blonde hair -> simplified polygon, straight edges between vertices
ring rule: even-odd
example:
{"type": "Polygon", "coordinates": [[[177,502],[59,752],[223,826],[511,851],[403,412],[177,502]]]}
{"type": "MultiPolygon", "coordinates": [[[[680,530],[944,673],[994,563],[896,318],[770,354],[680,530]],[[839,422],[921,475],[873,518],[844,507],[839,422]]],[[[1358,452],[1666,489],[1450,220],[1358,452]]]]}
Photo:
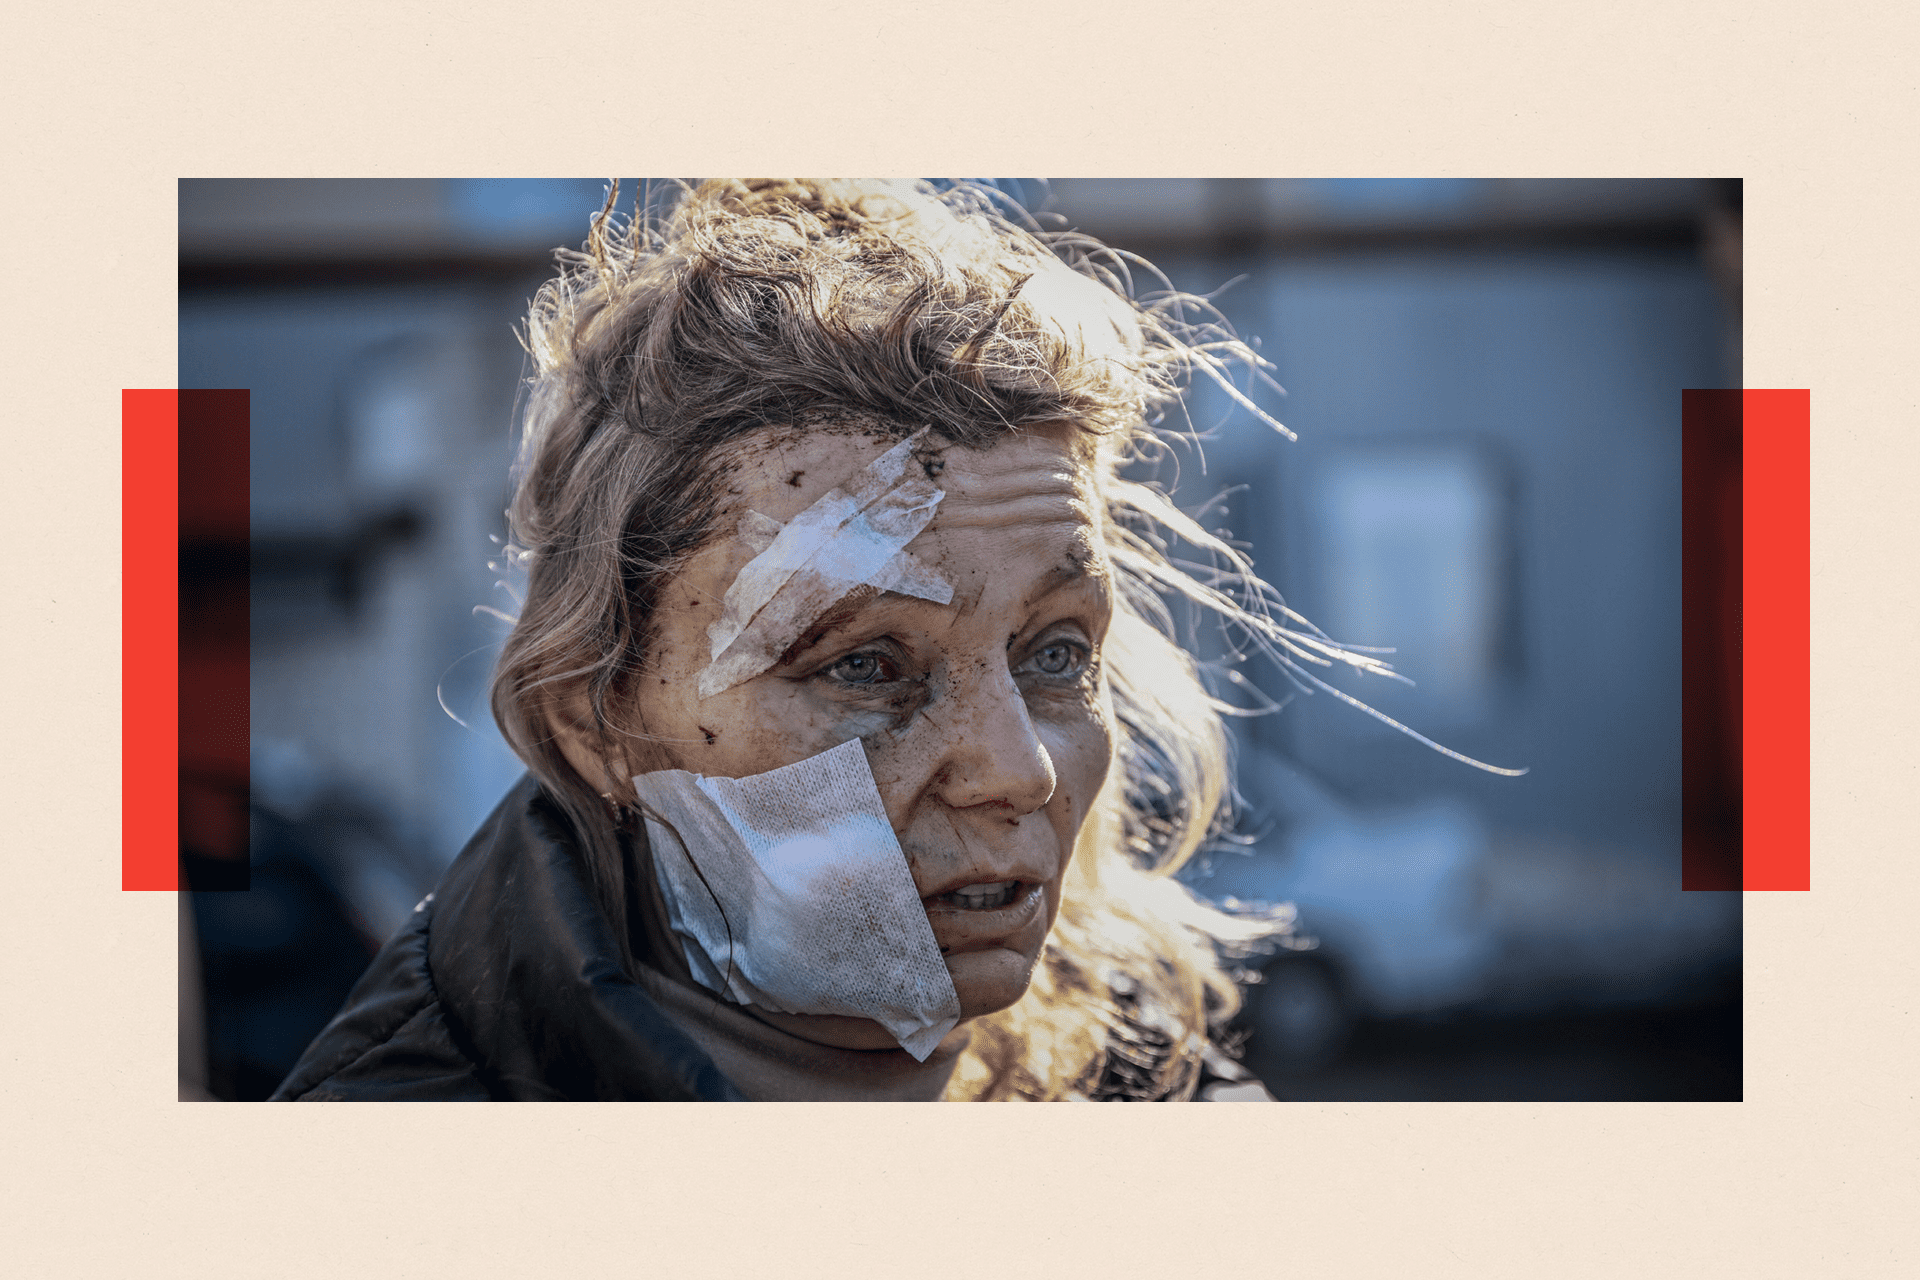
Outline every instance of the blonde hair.
{"type": "Polygon", "coordinates": [[[1116,762],[1068,870],[1061,911],[1026,998],[979,1023],[949,1095],[977,1099],[1189,1095],[1209,1038],[1239,1006],[1228,963],[1288,928],[1286,912],[1233,915],[1196,900],[1171,874],[1227,825],[1232,798],[1229,738],[1194,660],[1172,640],[1171,595],[1213,610],[1238,637],[1299,673],[1295,659],[1380,668],[1376,660],[1340,647],[1289,614],[1241,556],[1176,510],[1159,489],[1122,478],[1125,467],[1162,447],[1155,425],[1196,371],[1245,399],[1224,374],[1231,360],[1258,369],[1259,359],[1194,298],[1171,292],[1136,300],[1130,274],[1143,264],[1081,235],[1043,232],[993,189],[894,182],[710,181],[684,189],[668,214],[621,218],[612,189],[582,251],[561,253],[562,270],[534,299],[524,337],[535,364],[510,515],[515,561],[526,570],[525,600],[494,675],[492,705],[505,737],[573,823],[599,899],[625,949],[634,887],[601,786],[577,773],[558,743],[571,730],[617,753],[631,680],[647,658],[653,600],[684,559],[713,536],[728,444],[751,432],[848,412],[908,432],[927,425],[959,445],[979,447],[1033,424],[1069,421],[1094,437],[1120,600],[1104,653],[1118,724],[1116,762]],[[1176,567],[1166,554],[1169,532],[1213,557],[1203,573],[1176,567]]]}

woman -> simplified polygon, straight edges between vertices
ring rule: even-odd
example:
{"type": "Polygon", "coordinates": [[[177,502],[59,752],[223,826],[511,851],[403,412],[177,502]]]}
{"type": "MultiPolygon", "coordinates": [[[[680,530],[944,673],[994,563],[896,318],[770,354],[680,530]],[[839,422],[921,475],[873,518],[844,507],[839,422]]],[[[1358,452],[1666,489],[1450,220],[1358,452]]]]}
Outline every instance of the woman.
{"type": "Polygon", "coordinates": [[[1028,231],[982,190],[883,182],[703,183],[659,226],[601,213],[587,246],[535,300],[525,336],[537,366],[510,518],[526,596],[493,682],[495,716],[528,770],[275,1095],[279,1098],[1266,1099],[1216,1041],[1239,1001],[1225,964],[1285,932],[1285,915],[1230,916],[1194,900],[1169,874],[1222,826],[1231,793],[1225,733],[1192,659],[1168,639],[1167,593],[1212,609],[1275,658],[1379,664],[1273,620],[1270,596],[1240,558],[1122,470],[1158,444],[1151,425],[1189,374],[1257,360],[1230,333],[1181,321],[1187,298],[1145,307],[1127,297],[1124,258],[1085,238],[1028,231]],[[1168,564],[1156,527],[1215,554],[1223,568],[1203,585],[1168,564]]]}

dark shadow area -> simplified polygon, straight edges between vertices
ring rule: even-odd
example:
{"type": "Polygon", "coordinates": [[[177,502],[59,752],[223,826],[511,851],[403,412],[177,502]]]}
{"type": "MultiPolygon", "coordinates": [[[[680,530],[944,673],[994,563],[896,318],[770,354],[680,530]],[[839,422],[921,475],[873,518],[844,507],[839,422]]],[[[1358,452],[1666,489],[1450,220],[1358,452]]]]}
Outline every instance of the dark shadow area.
{"type": "Polygon", "coordinates": [[[1280,1099],[1296,1101],[1390,1101],[1639,1102],[1741,1101],[1742,1097],[1742,1010],[1737,980],[1723,983],[1721,993],[1697,1003],[1649,1008],[1582,1009],[1520,1014],[1462,1014],[1439,1018],[1364,1019],[1353,1026],[1336,1056],[1321,1064],[1307,1064],[1255,1036],[1247,1045],[1244,1060],[1280,1099]]]}
{"type": "Polygon", "coordinates": [[[1742,752],[1743,714],[1743,412],[1739,390],[1688,390],[1683,397],[1683,514],[1682,771],[1683,887],[1689,890],[1738,891],[1742,884],[1743,813],[1742,752]]]}
{"type": "MultiPolygon", "coordinates": [[[[205,992],[206,1090],[221,1101],[266,1100],[313,1038],[335,1014],[380,944],[351,903],[352,893],[335,870],[330,848],[379,838],[369,819],[337,805],[307,824],[296,824],[257,807],[250,812],[252,873],[244,892],[197,892],[190,896],[205,992]]],[[[223,869],[218,860],[187,860],[185,868],[190,884],[223,869]]]]}

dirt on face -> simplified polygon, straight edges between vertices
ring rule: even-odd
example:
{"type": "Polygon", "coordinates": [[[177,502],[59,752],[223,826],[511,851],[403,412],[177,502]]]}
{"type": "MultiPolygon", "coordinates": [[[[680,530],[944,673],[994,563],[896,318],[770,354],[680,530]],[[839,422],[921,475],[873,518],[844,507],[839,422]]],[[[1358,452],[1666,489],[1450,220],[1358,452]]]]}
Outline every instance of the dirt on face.
{"type": "MultiPolygon", "coordinates": [[[[655,746],[648,767],[678,767],[713,776],[742,777],[795,763],[857,737],[863,744],[883,802],[969,1017],[1006,1006],[1021,995],[1059,905],[1061,879],[1092,800],[1107,774],[1115,733],[1098,651],[1113,608],[1113,589],[1089,449],[1070,427],[1023,431],[981,450],[934,444],[913,457],[943,496],[931,522],[906,550],[953,585],[946,605],[865,586],[821,612],[769,670],[703,699],[697,683],[711,657],[708,633],[735,577],[756,552],[727,532],[703,547],[661,594],[655,638],[635,699],[638,721],[655,746]],[[959,888],[1010,883],[1033,888],[1029,914],[960,910],[944,899],[959,888]]],[[[758,433],[735,448],[722,530],[734,530],[750,511],[785,524],[866,467],[907,433],[866,430],[849,421],[809,430],[776,429],[758,433]]]]}

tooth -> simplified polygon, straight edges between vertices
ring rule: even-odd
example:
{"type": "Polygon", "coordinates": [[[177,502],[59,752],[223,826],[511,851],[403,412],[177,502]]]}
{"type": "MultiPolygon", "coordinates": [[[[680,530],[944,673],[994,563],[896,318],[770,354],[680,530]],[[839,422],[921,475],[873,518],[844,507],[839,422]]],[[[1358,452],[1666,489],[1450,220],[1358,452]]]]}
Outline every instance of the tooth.
{"type": "Polygon", "coordinates": [[[942,900],[970,909],[997,908],[1010,902],[1018,884],[1015,880],[962,886],[943,895],[942,900]]]}

